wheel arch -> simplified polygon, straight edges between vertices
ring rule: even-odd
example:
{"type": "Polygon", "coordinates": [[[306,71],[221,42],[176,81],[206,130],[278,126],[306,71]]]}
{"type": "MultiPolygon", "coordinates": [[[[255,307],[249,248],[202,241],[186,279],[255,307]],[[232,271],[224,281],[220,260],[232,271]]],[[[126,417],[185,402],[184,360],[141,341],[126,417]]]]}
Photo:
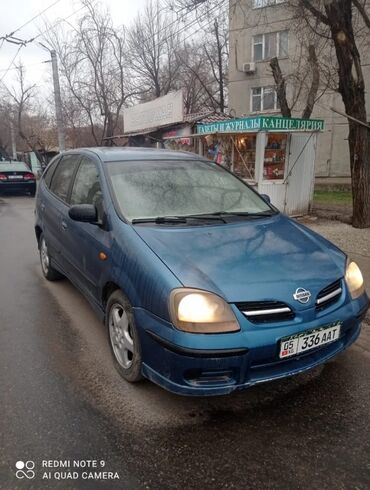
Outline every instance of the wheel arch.
{"type": "Polygon", "coordinates": [[[43,232],[42,228],[38,225],[36,225],[35,228],[35,232],[38,245],[39,248],[40,246],[40,237],[43,232]]]}
{"type": "Polygon", "coordinates": [[[124,295],[126,295],[125,293],[120,286],[116,283],[112,281],[109,281],[103,286],[102,291],[101,299],[103,308],[105,309],[109,298],[112,293],[117,290],[121,290],[124,295]]]}

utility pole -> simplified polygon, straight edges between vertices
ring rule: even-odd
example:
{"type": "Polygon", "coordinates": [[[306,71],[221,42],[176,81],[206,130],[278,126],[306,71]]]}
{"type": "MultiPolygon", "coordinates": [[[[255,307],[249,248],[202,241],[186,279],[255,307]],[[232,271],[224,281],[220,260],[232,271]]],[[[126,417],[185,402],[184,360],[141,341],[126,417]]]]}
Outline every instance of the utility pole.
{"type": "Polygon", "coordinates": [[[58,136],[59,151],[65,151],[65,135],[63,119],[61,99],[59,78],[57,57],[55,50],[50,50],[51,59],[53,76],[55,108],[58,136]]]}
{"type": "Polygon", "coordinates": [[[12,149],[12,156],[13,160],[17,160],[16,143],[15,136],[14,125],[12,120],[10,120],[10,130],[12,149]]]}
{"type": "Polygon", "coordinates": [[[44,63],[48,63],[51,61],[52,65],[54,92],[55,110],[57,127],[58,137],[58,144],[60,152],[65,150],[65,133],[62,109],[59,78],[58,65],[57,58],[55,50],[51,49],[42,43],[38,42],[39,45],[50,53],[52,59],[42,62],[44,63]]]}

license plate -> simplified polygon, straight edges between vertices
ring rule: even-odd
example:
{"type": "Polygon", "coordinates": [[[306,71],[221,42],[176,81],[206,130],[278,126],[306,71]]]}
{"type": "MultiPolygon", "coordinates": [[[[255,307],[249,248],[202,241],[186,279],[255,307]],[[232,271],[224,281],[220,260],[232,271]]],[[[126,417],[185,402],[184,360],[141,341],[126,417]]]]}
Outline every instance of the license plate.
{"type": "Polygon", "coordinates": [[[285,358],[299,354],[332,342],[339,339],[342,322],[339,321],[332,324],[304,332],[281,339],[280,344],[280,351],[279,358],[285,358]]]}
{"type": "Polygon", "coordinates": [[[23,179],[23,176],[21,175],[10,175],[9,174],[8,179],[13,180],[18,180],[23,179]]]}

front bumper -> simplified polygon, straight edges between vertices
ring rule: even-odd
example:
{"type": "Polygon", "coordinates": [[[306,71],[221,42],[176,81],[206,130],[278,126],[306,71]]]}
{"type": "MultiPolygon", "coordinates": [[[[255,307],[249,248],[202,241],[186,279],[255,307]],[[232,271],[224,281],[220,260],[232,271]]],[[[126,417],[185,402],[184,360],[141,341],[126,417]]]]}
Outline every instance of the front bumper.
{"type": "Polygon", "coordinates": [[[258,383],[294,375],[312,368],[326,362],[344,350],[355,341],[360,332],[362,320],[369,305],[368,297],[364,295],[360,299],[336,309],[318,319],[299,325],[261,327],[247,330],[242,327],[241,331],[233,334],[204,335],[179,332],[170,324],[142,309],[135,307],[135,318],[141,341],[143,360],[143,375],[155,383],[172,392],[184,395],[206,396],[228,394],[236,390],[242,390],[258,383]],[[280,339],[287,335],[317,328],[338,320],[342,321],[341,334],[340,338],[334,342],[300,355],[283,360],[279,359],[280,339]]]}

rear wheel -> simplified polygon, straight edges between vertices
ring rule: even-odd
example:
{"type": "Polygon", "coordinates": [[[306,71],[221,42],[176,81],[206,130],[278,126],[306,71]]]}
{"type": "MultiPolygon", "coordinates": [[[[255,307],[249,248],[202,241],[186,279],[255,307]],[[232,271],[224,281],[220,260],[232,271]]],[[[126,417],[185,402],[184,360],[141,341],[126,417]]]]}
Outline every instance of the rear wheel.
{"type": "Polygon", "coordinates": [[[47,280],[51,281],[55,281],[63,277],[58,271],[51,266],[51,262],[46,241],[44,236],[42,232],[39,239],[39,248],[41,268],[44,276],[47,280]]]}
{"type": "Polygon", "coordinates": [[[142,376],[141,372],[142,366],[141,348],[131,304],[120,290],[115,290],[109,298],[106,310],[106,325],[108,328],[109,339],[115,363],[115,366],[121,376],[126,380],[133,383],[141,380],[142,376]]]}

